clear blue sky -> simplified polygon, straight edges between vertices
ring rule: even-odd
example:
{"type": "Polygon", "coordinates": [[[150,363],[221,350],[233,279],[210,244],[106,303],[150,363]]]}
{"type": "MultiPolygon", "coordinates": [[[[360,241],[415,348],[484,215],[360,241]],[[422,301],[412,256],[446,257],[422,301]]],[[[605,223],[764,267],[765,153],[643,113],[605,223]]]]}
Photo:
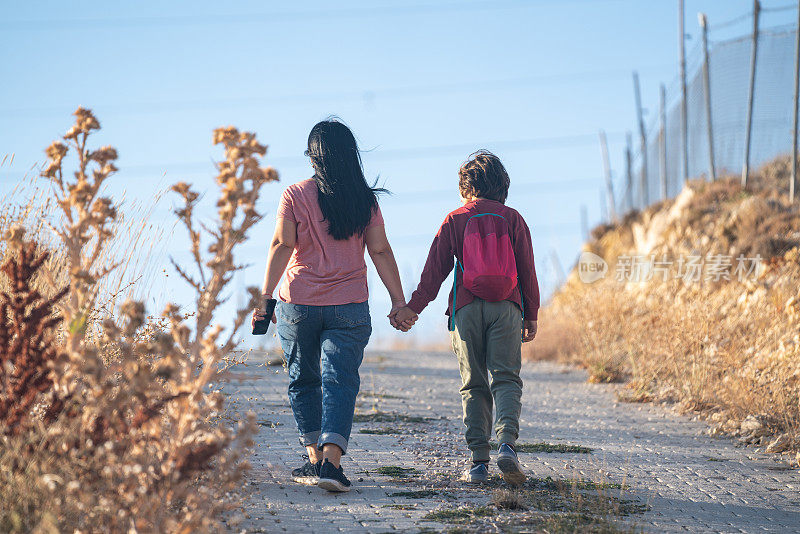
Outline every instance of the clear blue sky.
{"type": "MultiPolygon", "coordinates": [[[[118,146],[120,171],[111,190],[146,203],[173,181],[188,180],[207,193],[205,217],[213,216],[213,162],[221,153],[210,144],[212,128],[230,124],[254,132],[270,146],[267,160],[281,172],[281,184],[268,186],[260,208],[266,215],[238,256],[253,266],[235,280],[233,303],[244,285],[260,284],[278,196],[285,186],[312,175],[303,154],[309,129],[319,120],[335,113],[351,126],[364,150],[365,171],[395,194],[381,200],[387,228],[410,297],[434,234],[447,212],[458,206],[457,168],[472,150],[488,147],[502,158],[513,180],[508,203],[523,213],[532,229],[537,266],[544,294],[551,292],[557,279],[551,258],[555,252],[566,270],[574,260],[581,244],[580,205],[587,205],[590,225],[598,222],[602,170],[597,131],[608,131],[614,172],[623,172],[624,131],[635,129],[631,70],[640,72],[645,107],[656,111],[659,82],[672,82],[677,72],[677,0],[373,1],[317,2],[4,2],[0,8],[0,46],[5,52],[0,71],[0,156],[14,153],[14,165],[0,167],[0,198],[43,156],[42,150],[71,124],[71,112],[80,104],[94,109],[104,128],[95,142],[118,146]]],[[[711,27],[750,11],[753,2],[745,0],[686,0],[687,51],[698,42],[697,11],[708,13],[711,27]]],[[[446,342],[443,315],[448,282],[436,302],[424,313],[417,329],[418,339],[446,342]]],[[[171,197],[158,203],[152,219],[166,229],[163,251],[182,260],[185,241],[179,232],[172,233],[171,197]]],[[[173,273],[167,280],[156,264],[152,291],[145,293],[150,307],[160,307],[165,297],[183,301],[188,297],[173,273]]],[[[383,322],[389,299],[372,271],[371,286],[376,343],[390,341],[395,333],[383,322]]],[[[794,22],[793,11],[764,13],[763,26],[794,22]]],[[[720,39],[747,33],[750,23],[746,19],[711,35],[720,39]]],[[[767,0],[764,7],[784,6],[789,0],[767,0]]]]}

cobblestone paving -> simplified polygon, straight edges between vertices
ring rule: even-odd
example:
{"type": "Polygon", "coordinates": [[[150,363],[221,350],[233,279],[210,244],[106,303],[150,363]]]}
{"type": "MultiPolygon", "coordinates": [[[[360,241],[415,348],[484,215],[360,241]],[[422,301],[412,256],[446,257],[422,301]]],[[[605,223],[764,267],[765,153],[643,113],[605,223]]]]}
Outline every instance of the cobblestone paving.
{"type": "MultiPolygon", "coordinates": [[[[355,487],[350,493],[336,495],[292,483],[289,471],[303,462],[286,393],[287,378],[284,370],[251,358],[243,372],[225,388],[237,401],[238,410],[255,410],[261,425],[247,487],[246,520],[236,529],[251,532],[409,532],[446,530],[453,526],[422,520],[432,510],[466,504],[487,505],[492,490],[464,491],[456,479],[466,464],[467,452],[461,432],[459,384],[456,360],[450,353],[370,352],[364,362],[357,414],[379,420],[355,423],[349,451],[343,464],[355,487]],[[379,473],[380,467],[416,468],[422,475],[404,478],[379,473]],[[397,492],[431,490],[427,498],[410,498],[397,492]],[[363,431],[400,432],[389,434],[368,434],[363,431]]],[[[624,496],[649,506],[649,511],[626,518],[622,526],[650,532],[800,532],[800,473],[789,468],[780,458],[737,447],[734,441],[703,435],[704,426],[657,406],[616,403],[611,386],[588,385],[582,372],[547,363],[529,363],[523,367],[524,392],[520,442],[580,445],[594,449],[591,454],[535,453],[519,454],[530,476],[618,482],[628,486],[624,496]]]]}

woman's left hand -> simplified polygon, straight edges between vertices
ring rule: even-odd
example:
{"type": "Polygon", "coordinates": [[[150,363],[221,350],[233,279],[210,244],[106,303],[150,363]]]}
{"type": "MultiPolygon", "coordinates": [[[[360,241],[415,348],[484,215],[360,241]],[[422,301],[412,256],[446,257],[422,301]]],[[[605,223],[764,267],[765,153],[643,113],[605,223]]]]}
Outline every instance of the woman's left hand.
{"type": "MultiPolygon", "coordinates": [[[[255,322],[263,319],[265,316],[264,312],[262,308],[254,308],[251,322],[251,326],[255,326],[255,322]]],[[[277,322],[275,313],[274,312],[270,321],[274,324],[277,322]]]]}
{"type": "Polygon", "coordinates": [[[395,329],[399,329],[399,326],[396,321],[396,316],[399,311],[406,306],[405,301],[392,301],[392,307],[390,313],[386,316],[390,319],[390,323],[395,329]]]}
{"type": "Polygon", "coordinates": [[[254,308],[253,313],[251,321],[251,326],[253,326],[254,327],[256,322],[263,319],[264,317],[263,310],[260,308],[254,308]]]}
{"type": "Polygon", "coordinates": [[[391,310],[388,316],[388,317],[392,317],[394,315],[401,309],[406,306],[406,302],[404,301],[393,301],[391,310]]]}

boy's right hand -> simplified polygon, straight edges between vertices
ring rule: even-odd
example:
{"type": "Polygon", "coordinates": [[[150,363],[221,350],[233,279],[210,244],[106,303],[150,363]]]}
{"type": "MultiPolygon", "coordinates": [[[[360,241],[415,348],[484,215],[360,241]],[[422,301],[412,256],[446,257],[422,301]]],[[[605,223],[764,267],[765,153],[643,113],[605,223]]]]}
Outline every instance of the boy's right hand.
{"type": "Polygon", "coordinates": [[[522,341],[523,343],[532,341],[535,337],[537,332],[538,326],[536,320],[524,320],[523,322],[522,341]]]}
{"type": "Polygon", "coordinates": [[[418,318],[417,314],[407,306],[405,306],[389,315],[390,321],[393,327],[404,332],[408,332],[415,323],[418,318]]]}

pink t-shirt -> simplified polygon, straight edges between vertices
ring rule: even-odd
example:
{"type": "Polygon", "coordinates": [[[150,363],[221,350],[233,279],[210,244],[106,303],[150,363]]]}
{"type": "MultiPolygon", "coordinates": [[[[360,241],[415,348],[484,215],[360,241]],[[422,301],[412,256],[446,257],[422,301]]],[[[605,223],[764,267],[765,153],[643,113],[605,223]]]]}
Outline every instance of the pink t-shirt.
{"type": "MultiPolygon", "coordinates": [[[[277,212],[277,218],[293,221],[297,227],[297,238],[295,247],[286,270],[283,283],[279,290],[279,297],[282,301],[306,305],[339,305],[368,301],[367,270],[364,257],[365,239],[357,234],[346,240],[337,241],[327,232],[328,222],[324,220],[318,201],[318,190],[314,179],[308,179],[287,187],[282,195],[277,212]]],[[[366,228],[385,225],[379,207],[366,228]]]]}

